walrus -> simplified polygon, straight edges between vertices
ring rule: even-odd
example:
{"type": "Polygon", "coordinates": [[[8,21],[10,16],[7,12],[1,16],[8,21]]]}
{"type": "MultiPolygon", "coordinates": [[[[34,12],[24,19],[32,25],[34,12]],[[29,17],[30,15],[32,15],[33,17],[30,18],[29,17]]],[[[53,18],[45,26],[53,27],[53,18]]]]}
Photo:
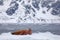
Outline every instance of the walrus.
{"type": "Polygon", "coordinates": [[[27,30],[19,30],[15,32],[10,33],[13,35],[27,35],[27,34],[31,35],[32,34],[32,30],[30,28],[27,30]]]}

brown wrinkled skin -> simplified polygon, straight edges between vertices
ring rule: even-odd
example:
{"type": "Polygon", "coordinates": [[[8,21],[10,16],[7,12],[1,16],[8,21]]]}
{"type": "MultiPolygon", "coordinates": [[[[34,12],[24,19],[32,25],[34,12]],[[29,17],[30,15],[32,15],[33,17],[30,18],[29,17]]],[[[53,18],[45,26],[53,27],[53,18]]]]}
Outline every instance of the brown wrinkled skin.
{"type": "Polygon", "coordinates": [[[32,30],[30,29],[28,30],[19,30],[10,34],[15,35],[27,35],[27,34],[31,35],[32,34],[32,30]]]}

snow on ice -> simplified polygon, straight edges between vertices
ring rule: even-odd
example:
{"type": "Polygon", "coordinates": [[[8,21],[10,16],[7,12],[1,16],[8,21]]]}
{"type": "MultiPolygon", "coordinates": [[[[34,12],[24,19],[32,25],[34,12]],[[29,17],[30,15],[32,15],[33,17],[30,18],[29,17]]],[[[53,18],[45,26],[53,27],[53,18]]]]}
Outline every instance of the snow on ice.
{"type": "Polygon", "coordinates": [[[11,35],[10,31],[9,33],[2,33],[0,36],[0,40],[60,40],[60,35],[56,35],[49,32],[41,33],[42,32],[36,33],[31,34],[33,35],[11,35]]]}

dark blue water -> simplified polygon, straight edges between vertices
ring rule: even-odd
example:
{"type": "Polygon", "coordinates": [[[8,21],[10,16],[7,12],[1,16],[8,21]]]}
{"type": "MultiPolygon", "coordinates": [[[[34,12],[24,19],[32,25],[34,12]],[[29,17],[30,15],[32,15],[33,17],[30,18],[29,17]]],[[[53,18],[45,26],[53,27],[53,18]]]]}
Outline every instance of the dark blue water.
{"type": "Polygon", "coordinates": [[[40,32],[50,32],[54,34],[60,35],[60,24],[0,24],[0,35],[2,33],[13,32],[17,30],[26,29],[31,28],[33,32],[33,33],[40,32]]]}

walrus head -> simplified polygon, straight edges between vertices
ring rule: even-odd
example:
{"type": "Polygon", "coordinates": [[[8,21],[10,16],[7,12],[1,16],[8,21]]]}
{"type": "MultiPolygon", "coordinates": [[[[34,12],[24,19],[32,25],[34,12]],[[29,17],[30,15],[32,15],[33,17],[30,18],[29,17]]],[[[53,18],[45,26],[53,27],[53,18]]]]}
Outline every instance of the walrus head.
{"type": "Polygon", "coordinates": [[[29,27],[29,31],[28,34],[31,35],[32,33],[32,31],[29,27]]]}
{"type": "Polygon", "coordinates": [[[16,33],[10,33],[14,35],[16,33]]]}

